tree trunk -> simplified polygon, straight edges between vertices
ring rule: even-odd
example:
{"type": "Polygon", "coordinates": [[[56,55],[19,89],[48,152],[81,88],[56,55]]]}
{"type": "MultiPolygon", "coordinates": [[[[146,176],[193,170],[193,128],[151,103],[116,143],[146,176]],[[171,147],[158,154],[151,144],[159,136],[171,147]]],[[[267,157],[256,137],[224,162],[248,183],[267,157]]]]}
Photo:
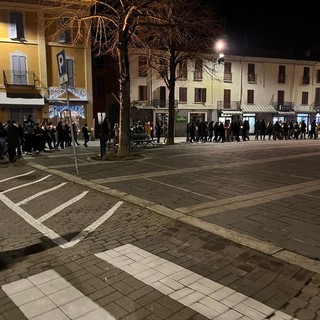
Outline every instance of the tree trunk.
{"type": "Polygon", "coordinates": [[[120,157],[129,156],[130,154],[130,98],[130,79],[129,68],[128,47],[126,39],[124,34],[118,48],[118,58],[120,78],[119,80],[120,86],[120,104],[119,135],[119,145],[117,155],[120,157]]]}
{"type": "Polygon", "coordinates": [[[176,70],[175,55],[171,53],[170,58],[170,79],[168,79],[169,88],[169,113],[168,130],[166,144],[169,145],[174,145],[175,127],[175,86],[176,70]]]}

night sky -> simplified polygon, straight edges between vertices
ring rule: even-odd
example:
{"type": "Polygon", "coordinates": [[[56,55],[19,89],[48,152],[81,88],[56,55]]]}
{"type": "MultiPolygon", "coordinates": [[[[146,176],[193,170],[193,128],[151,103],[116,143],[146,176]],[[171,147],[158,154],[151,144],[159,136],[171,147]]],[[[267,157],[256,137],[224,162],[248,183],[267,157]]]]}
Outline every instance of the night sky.
{"type": "Polygon", "coordinates": [[[296,5],[292,2],[286,3],[279,1],[270,0],[266,2],[248,1],[239,1],[230,3],[229,1],[217,0],[213,1],[208,0],[209,3],[217,7],[218,13],[224,20],[224,30],[230,49],[235,51],[252,50],[260,50],[286,52],[302,52],[311,47],[320,46],[320,19],[314,2],[308,1],[303,1],[296,5]]]}

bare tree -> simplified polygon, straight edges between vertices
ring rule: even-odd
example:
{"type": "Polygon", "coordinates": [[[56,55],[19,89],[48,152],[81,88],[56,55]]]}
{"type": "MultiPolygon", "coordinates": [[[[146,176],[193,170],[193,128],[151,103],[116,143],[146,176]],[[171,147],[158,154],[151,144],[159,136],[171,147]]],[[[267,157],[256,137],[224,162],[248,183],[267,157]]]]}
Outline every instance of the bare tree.
{"type": "Polygon", "coordinates": [[[157,14],[158,6],[155,1],[149,0],[81,0],[68,0],[68,6],[65,2],[66,11],[57,18],[64,18],[64,23],[54,33],[60,33],[63,29],[70,28],[74,34],[73,41],[88,44],[90,40],[94,52],[99,55],[109,54],[113,56],[117,59],[119,75],[120,93],[119,101],[120,105],[119,134],[119,141],[118,156],[126,156],[130,154],[130,86],[129,59],[129,52],[128,50],[130,46],[142,46],[139,29],[143,26],[158,22],[157,14]],[[82,9],[80,10],[74,10],[76,4],[82,9]],[[85,10],[91,13],[84,16],[85,10]],[[73,4],[73,10],[67,10],[73,4]],[[86,37],[91,31],[91,38],[86,37]]]}
{"type": "Polygon", "coordinates": [[[158,8],[157,16],[162,20],[162,25],[153,25],[144,32],[145,38],[143,42],[148,44],[149,52],[149,62],[151,67],[156,70],[163,79],[169,91],[169,113],[168,132],[166,144],[174,144],[175,103],[175,90],[176,80],[182,76],[177,67],[184,63],[187,64],[189,60],[200,59],[206,59],[213,56],[213,47],[214,39],[221,31],[222,24],[221,20],[216,14],[213,7],[205,5],[199,0],[164,0],[158,8]]]}

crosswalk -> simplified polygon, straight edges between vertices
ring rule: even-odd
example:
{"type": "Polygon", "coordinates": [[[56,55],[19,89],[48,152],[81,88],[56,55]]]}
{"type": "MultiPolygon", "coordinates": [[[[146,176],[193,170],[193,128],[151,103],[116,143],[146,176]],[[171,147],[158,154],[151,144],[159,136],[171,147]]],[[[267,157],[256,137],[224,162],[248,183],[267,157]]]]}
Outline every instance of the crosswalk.
{"type": "Polygon", "coordinates": [[[57,273],[53,270],[50,270],[2,286],[2,289],[20,309],[28,319],[37,320],[68,320],[72,319],[79,320],[112,320],[116,319],[111,314],[101,307],[85,296],[57,273]]]}
{"type": "MultiPolygon", "coordinates": [[[[220,320],[262,320],[266,319],[277,320],[299,320],[283,313],[245,295],[209,279],[131,244],[127,244],[116,248],[95,254],[100,259],[127,273],[165,295],[209,319],[220,320]]],[[[29,320],[66,320],[70,319],[83,320],[112,320],[116,318],[106,310],[87,297],[52,269],[2,286],[2,289],[29,320]]]]}

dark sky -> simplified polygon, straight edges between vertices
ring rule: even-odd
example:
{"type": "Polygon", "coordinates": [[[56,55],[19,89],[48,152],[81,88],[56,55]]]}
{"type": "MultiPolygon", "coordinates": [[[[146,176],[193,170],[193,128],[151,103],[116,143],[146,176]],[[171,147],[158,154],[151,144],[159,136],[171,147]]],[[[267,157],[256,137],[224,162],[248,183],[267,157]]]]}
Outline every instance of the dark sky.
{"type": "Polygon", "coordinates": [[[294,2],[288,2],[270,0],[266,2],[248,1],[236,1],[208,0],[209,3],[216,4],[220,16],[225,18],[225,33],[229,43],[230,49],[249,49],[286,52],[303,51],[309,47],[320,45],[320,18],[317,17],[318,13],[314,2],[309,1],[302,1],[295,5],[294,2]]]}

